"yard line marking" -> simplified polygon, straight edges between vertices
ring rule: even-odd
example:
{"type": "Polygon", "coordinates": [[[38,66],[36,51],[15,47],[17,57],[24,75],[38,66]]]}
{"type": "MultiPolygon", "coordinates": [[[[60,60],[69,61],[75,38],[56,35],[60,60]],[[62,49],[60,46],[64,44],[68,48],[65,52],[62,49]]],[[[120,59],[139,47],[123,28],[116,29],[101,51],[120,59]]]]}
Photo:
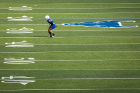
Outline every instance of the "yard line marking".
{"type": "MultiPolygon", "coordinates": [[[[126,32],[130,31],[134,31],[132,32],[136,31],[140,31],[140,30],[52,30],[55,31],[61,31],[59,32],[66,31],[64,32],[69,31],[71,32],[72,31],[76,32],[74,31],[82,31],[80,32],[85,31],[94,31],[92,32],[97,31],[108,31],[106,32],[111,31],[122,31],[120,32],[124,31],[128,31],[126,32]]],[[[45,31],[46,32],[48,30],[32,30],[35,31],[45,31]]],[[[0,30],[0,32],[6,32],[8,30],[0,30]]]]}
{"type": "MultiPolygon", "coordinates": [[[[1,38],[51,38],[49,37],[45,36],[47,37],[0,37],[1,38]]],[[[55,38],[64,38],[62,37],[52,37],[55,38]]]]}
{"type": "MultiPolygon", "coordinates": [[[[140,18],[52,18],[55,19],[140,19],[140,18]]],[[[35,19],[45,19],[43,18],[32,18],[35,19]]],[[[1,19],[8,19],[6,18],[0,18],[1,19]]]]}
{"type": "Polygon", "coordinates": [[[74,80],[78,79],[78,80],[82,79],[86,79],[90,80],[92,79],[95,80],[93,79],[106,80],[112,80],[110,79],[117,80],[122,80],[129,79],[133,80],[140,79],[140,78],[47,78],[45,79],[36,79],[39,80],[65,80],[74,79],[74,80]]]}
{"type": "Polygon", "coordinates": [[[1,91],[36,91],[34,90],[39,91],[46,91],[44,90],[49,91],[90,91],[93,90],[93,91],[97,90],[95,91],[100,90],[98,91],[105,90],[140,90],[140,88],[104,88],[102,89],[26,89],[12,90],[0,90],[1,91]]]}
{"type": "MultiPolygon", "coordinates": [[[[140,43],[106,43],[102,44],[104,43],[100,44],[101,43],[97,44],[32,44],[35,45],[57,45],[61,46],[65,45],[63,46],[72,45],[70,46],[77,45],[75,46],[80,45],[128,45],[126,44],[131,45],[136,44],[140,44],[140,43]]],[[[6,45],[4,44],[0,44],[1,45],[6,45]]]]}
{"type": "MultiPolygon", "coordinates": [[[[122,31],[120,32],[125,31],[140,31],[140,30],[53,30],[56,31],[122,31]]],[[[36,31],[48,31],[46,30],[33,30],[36,31]]]]}
{"type": "MultiPolygon", "coordinates": [[[[61,38],[74,37],[140,37],[140,36],[64,36],[62,37],[52,37],[55,38],[61,38]]],[[[45,36],[47,37],[43,36],[41,37],[0,37],[1,38],[51,38],[47,36],[45,36]]]]}
{"type": "Polygon", "coordinates": [[[102,12],[98,13],[0,13],[1,14],[106,14],[119,13],[134,13],[132,14],[136,13],[140,13],[140,12],[102,12]]]}
{"type": "MultiPolygon", "coordinates": [[[[89,60],[33,60],[37,62],[38,61],[50,61],[61,62],[65,61],[64,62],[77,61],[123,61],[127,60],[132,61],[130,60],[136,61],[140,60],[140,59],[93,59],[89,60]]],[[[0,61],[4,61],[5,60],[0,60],[0,61]]]]}
{"type": "MultiPolygon", "coordinates": [[[[71,80],[69,79],[77,80],[78,79],[78,80],[82,79],[80,80],[84,79],[93,80],[91,79],[95,80],[93,79],[106,80],[112,80],[110,79],[117,80],[123,80],[128,79],[133,80],[140,79],[140,78],[47,78],[45,79],[34,79],[37,80],[71,80]]],[[[2,80],[1,78],[0,80],[2,80]]]]}
{"type": "MultiPolygon", "coordinates": [[[[75,31],[73,32],[78,31],[122,31],[120,32],[125,31],[140,31],[140,30],[52,30],[55,31],[75,31]]],[[[46,30],[32,30],[35,31],[48,31],[46,30]]],[[[1,31],[8,31],[6,30],[0,30],[1,31]]]]}
{"type": "MultiPolygon", "coordinates": [[[[37,5],[50,4],[140,4],[140,3],[41,3],[43,4],[39,4],[37,5]]],[[[0,3],[1,4],[22,4],[20,3],[0,3]]],[[[22,3],[25,4],[29,4],[27,3],[22,3]]]]}
{"type": "Polygon", "coordinates": [[[140,59],[93,59],[95,60],[34,60],[37,61],[109,61],[110,60],[110,61],[114,60],[115,61],[120,60],[124,60],[122,61],[127,60],[134,60],[132,61],[136,60],[140,60],[140,59]]]}
{"type": "MultiPolygon", "coordinates": [[[[140,36],[65,36],[63,37],[52,37],[55,38],[60,38],[73,37],[140,37],[140,36]]],[[[41,36],[43,37],[0,37],[1,38],[51,38],[49,37],[45,36],[47,37],[41,36]]]]}
{"type": "MultiPolygon", "coordinates": [[[[48,24],[0,24],[1,25],[50,25],[48,24]]],[[[58,25],[63,25],[61,24],[55,24],[58,25]]]]}
{"type": "Polygon", "coordinates": [[[75,91],[80,90],[119,90],[117,89],[123,90],[127,90],[128,89],[128,90],[132,89],[133,91],[133,89],[138,90],[140,90],[140,88],[109,88],[107,89],[21,89],[24,90],[77,90],[75,91]]]}
{"type": "MultiPolygon", "coordinates": [[[[118,9],[122,8],[120,9],[125,8],[140,8],[140,7],[114,7],[110,8],[31,8],[34,9],[41,9],[39,10],[44,9],[118,9]]],[[[8,8],[0,8],[1,9],[10,9],[8,8]]]]}
{"type": "Polygon", "coordinates": [[[56,53],[54,52],[59,53],[60,52],[60,53],[64,52],[62,53],[68,53],[71,52],[69,53],[74,52],[114,52],[114,53],[118,52],[122,53],[123,52],[131,52],[129,53],[134,52],[138,52],[136,53],[140,52],[140,51],[45,51],[43,52],[0,52],[1,53],[56,53]]]}
{"type": "Polygon", "coordinates": [[[130,70],[128,71],[133,70],[131,71],[135,70],[133,71],[137,70],[140,70],[140,69],[0,69],[0,70],[4,71],[2,70],[55,70],[66,71],[71,70],[75,71],[82,70],[80,71],[84,70],[82,71],[87,70],[87,71],[90,70],[102,70],[100,71],[104,70],[109,71],[110,70],[117,71],[120,70],[118,71],[123,71],[127,70],[125,71],[130,70]]]}
{"type": "Polygon", "coordinates": [[[104,44],[33,44],[36,45],[115,45],[122,44],[120,45],[127,44],[140,44],[140,43],[106,43],[104,44]]]}

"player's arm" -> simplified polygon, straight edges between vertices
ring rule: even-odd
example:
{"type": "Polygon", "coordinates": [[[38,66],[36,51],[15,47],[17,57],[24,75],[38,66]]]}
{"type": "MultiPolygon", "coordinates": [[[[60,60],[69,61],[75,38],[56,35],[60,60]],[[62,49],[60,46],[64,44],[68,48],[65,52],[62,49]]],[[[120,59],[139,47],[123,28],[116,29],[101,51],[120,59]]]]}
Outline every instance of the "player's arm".
{"type": "Polygon", "coordinates": [[[56,24],[50,20],[48,21],[51,25],[56,24]]]}

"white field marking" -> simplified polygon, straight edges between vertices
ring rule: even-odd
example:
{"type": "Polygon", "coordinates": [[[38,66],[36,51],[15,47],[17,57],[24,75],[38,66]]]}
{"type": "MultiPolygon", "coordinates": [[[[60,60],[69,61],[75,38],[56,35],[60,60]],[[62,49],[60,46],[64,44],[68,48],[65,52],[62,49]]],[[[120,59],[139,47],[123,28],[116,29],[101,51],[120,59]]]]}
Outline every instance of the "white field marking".
{"type": "MultiPolygon", "coordinates": [[[[41,9],[39,10],[44,9],[114,9],[127,8],[140,8],[140,7],[114,7],[110,8],[31,8],[34,9],[41,9]]],[[[1,9],[10,9],[8,8],[0,8],[1,9]]],[[[31,10],[31,9],[30,8],[30,10],[31,10]]]]}
{"type": "Polygon", "coordinates": [[[119,80],[132,79],[133,80],[140,79],[140,78],[48,78],[44,79],[36,79],[39,80],[65,80],[74,79],[75,80],[80,79],[78,80],[83,79],[89,79],[87,80],[95,79],[106,80],[110,79],[109,80],[113,79],[114,80],[119,80]]]}
{"type": "MultiPolygon", "coordinates": [[[[45,36],[47,37],[0,37],[1,38],[51,38],[49,37],[45,36]]],[[[65,38],[63,37],[51,37],[54,38],[65,38]]]]}
{"type": "MultiPolygon", "coordinates": [[[[122,30],[52,30],[55,31],[75,31],[73,32],[78,31],[121,31],[122,33],[122,30]]],[[[124,30],[127,31],[140,31],[140,30],[124,30]]],[[[35,31],[48,31],[46,30],[32,30],[35,31]]],[[[5,30],[0,30],[0,31],[4,31],[5,30]]]]}
{"type": "Polygon", "coordinates": [[[94,91],[97,90],[95,91],[100,90],[98,91],[105,90],[140,90],[140,88],[105,88],[101,89],[26,89],[12,90],[0,90],[1,91],[36,91],[34,90],[39,91],[92,91],[90,90],[94,91]]]}
{"type": "Polygon", "coordinates": [[[100,13],[0,13],[1,14],[106,14],[119,13],[140,13],[140,12],[102,12],[100,13]]]}
{"type": "Polygon", "coordinates": [[[19,80],[20,79],[28,78],[26,79],[30,78],[34,78],[36,77],[32,77],[20,76],[12,76],[8,77],[1,77],[3,78],[0,80],[4,80],[0,82],[5,83],[22,83],[20,84],[25,85],[31,82],[35,82],[35,80],[19,80]],[[18,78],[18,80],[17,80],[13,80],[15,79],[18,78]]]}
{"type": "MultiPolygon", "coordinates": [[[[65,46],[70,45],[72,46],[77,45],[75,46],[80,45],[84,45],[82,46],[89,45],[131,45],[140,44],[140,43],[103,43],[105,44],[101,43],[103,44],[32,44],[35,45],[56,45],[63,46],[63,45],[65,46]]],[[[4,44],[0,44],[1,45],[6,45],[4,44]]]]}
{"type": "MultiPolygon", "coordinates": [[[[76,61],[122,61],[120,60],[124,61],[127,60],[132,61],[130,60],[136,61],[140,60],[140,59],[93,59],[89,60],[33,60],[37,62],[38,61],[50,61],[61,62],[65,61],[63,62],[76,61]]],[[[2,60],[0,60],[0,61],[4,61],[2,60]]]]}
{"type": "Polygon", "coordinates": [[[69,61],[117,61],[120,60],[118,61],[123,60],[121,61],[128,60],[134,60],[132,61],[136,60],[140,60],[140,59],[94,59],[92,60],[34,60],[37,61],[59,61],[57,62],[61,61],[59,62],[66,61],[64,62],[69,61]]]}
{"type": "MultiPolygon", "coordinates": [[[[109,4],[140,4],[140,3],[43,3],[46,4],[106,4],[104,5],[109,4]]],[[[20,4],[18,3],[0,3],[1,4],[20,4]]],[[[44,5],[42,4],[37,4],[40,5],[44,5]]]]}
{"type": "MultiPolygon", "coordinates": [[[[132,80],[140,79],[140,78],[47,78],[45,79],[34,79],[37,80],[63,80],[76,79],[74,80],[79,79],[79,80],[82,79],[90,79],[88,80],[92,79],[96,79],[106,80],[110,79],[108,80],[113,79],[118,80],[118,79],[122,80],[127,79],[134,79],[132,80]]],[[[0,79],[0,80],[4,80],[2,79],[0,79]]],[[[14,80],[13,79],[13,81],[14,81],[14,80]]],[[[23,79],[23,81],[24,81],[24,80],[23,79]]]]}
{"type": "MultiPolygon", "coordinates": [[[[0,24],[1,25],[50,25],[48,24],[0,24]]],[[[63,25],[61,24],[55,24],[58,25],[63,25]]]]}
{"type": "MultiPolygon", "coordinates": [[[[50,25],[48,24],[0,24],[1,25],[50,25]]],[[[122,23],[125,24],[140,24],[140,23],[122,23]]],[[[64,25],[62,24],[55,24],[58,25],[64,25]]]]}
{"type": "MultiPolygon", "coordinates": [[[[140,36],[65,36],[63,37],[51,37],[54,38],[61,38],[74,37],[140,37],[140,36]]],[[[51,38],[47,36],[45,36],[47,37],[43,36],[41,37],[0,37],[1,38],[51,38]]]]}
{"type": "Polygon", "coordinates": [[[50,4],[140,4],[140,3],[47,3],[50,4]]]}
{"type": "Polygon", "coordinates": [[[135,52],[139,53],[140,51],[45,51],[43,52],[0,52],[1,53],[70,53],[74,52],[72,53],[79,52],[114,52],[115,53],[120,52],[120,53],[124,52],[128,53],[128,52],[132,53],[130,52],[135,52]]]}
{"type": "Polygon", "coordinates": [[[83,71],[90,71],[94,70],[92,71],[96,70],[99,71],[97,70],[101,71],[99,70],[103,71],[102,70],[109,71],[113,70],[111,71],[131,71],[140,70],[140,69],[0,69],[0,70],[4,71],[3,70],[7,71],[8,70],[16,70],[14,71],[19,70],[30,70],[28,71],[32,70],[36,70],[34,71],[39,70],[52,70],[65,71],[80,71],[78,70],[83,71]]]}
{"type": "Polygon", "coordinates": [[[28,64],[35,63],[34,60],[34,58],[29,58],[25,60],[24,58],[17,59],[13,58],[4,58],[4,61],[6,61],[2,63],[9,64],[28,64]]]}
{"type": "MultiPolygon", "coordinates": [[[[53,30],[54,31],[58,31],[63,32],[64,31],[64,32],[68,31],[72,32],[70,31],[75,31],[73,32],[78,31],[82,31],[80,32],[85,31],[87,31],[85,32],[90,31],[94,31],[92,32],[97,31],[108,31],[106,32],[113,31],[121,31],[122,33],[122,30],[53,30]]],[[[123,30],[128,32],[129,31],[140,31],[140,30],[123,30]]],[[[43,31],[48,31],[46,30],[32,30],[35,31],[40,31],[38,32],[43,31]]],[[[0,30],[0,32],[4,32],[8,30],[0,30]]]]}
{"type": "Polygon", "coordinates": [[[61,45],[59,46],[64,45],[122,45],[125,44],[123,45],[127,44],[130,45],[128,44],[132,45],[130,44],[140,44],[140,43],[107,43],[103,44],[33,44],[36,45],[61,45]]]}

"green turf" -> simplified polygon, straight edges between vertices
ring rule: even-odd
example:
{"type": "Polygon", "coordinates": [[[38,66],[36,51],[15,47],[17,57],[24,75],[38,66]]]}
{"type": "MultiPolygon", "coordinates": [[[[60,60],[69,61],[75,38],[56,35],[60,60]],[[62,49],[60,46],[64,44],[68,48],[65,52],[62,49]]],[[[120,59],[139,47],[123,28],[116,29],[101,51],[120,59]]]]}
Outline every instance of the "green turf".
{"type": "MultiPolygon", "coordinates": [[[[139,93],[140,91],[140,48],[140,18],[139,14],[140,6],[140,0],[2,0],[0,3],[0,70],[0,81],[3,81],[2,77],[19,76],[35,77],[27,79],[21,78],[23,80],[35,80],[35,82],[31,82],[24,85],[20,83],[6,83],[0,82],[0,93],[67,93],[139,93]],[[126,20],[137,21],[135,22],[122,22],[122,26],[137,26],[139,27],[127,28],[108,28],[94,27],[72,26],[66,26],[62,25],[63,23],[86,22],[109,21],[112,20],[126,20]],[[49,15],[55,22],[58,27],[52,31],[56,34],[54,38],[50,38],[47,30],[49,26],[48,23],[44,20],[45,15],[49,15]],[[33,45],[33,47],[6,47],[5,43],[20,42],[25,40],[33,45]],[[6,64],[11,62],[4,60],[11,58],[19,59],[24,58],[26,62],[30,58],[34,58],[33,63],[25,64],[6,64]],[[33,29],[33,33],[27,33],[23,34],[19,33],[6,33],[9,31],[6,29],[21,29],[24,27],[33,29]],[[25,15],[29,17],[33,17],[31,21],[8,21],[7,17],[21,17],[25,15]],[[21,7],[23,6],[32,7],[33,10],[25,11],[15,11],[9,10],[9,7],[21,7]]],[[[21,80],[17,78],[13,80],[21,80]]]]}

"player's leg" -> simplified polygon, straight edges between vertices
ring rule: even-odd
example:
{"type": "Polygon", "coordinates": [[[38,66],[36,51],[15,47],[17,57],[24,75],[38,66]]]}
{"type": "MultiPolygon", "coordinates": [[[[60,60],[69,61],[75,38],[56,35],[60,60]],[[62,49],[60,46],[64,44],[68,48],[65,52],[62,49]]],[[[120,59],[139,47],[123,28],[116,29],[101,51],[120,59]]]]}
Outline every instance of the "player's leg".
{"type": "Polygon", "coordinates": [[[48,31],[50,35],[50,37],[53,37],[55,35],[52,31],[52,29],[53,28],[49,27],[48,31]]]}

